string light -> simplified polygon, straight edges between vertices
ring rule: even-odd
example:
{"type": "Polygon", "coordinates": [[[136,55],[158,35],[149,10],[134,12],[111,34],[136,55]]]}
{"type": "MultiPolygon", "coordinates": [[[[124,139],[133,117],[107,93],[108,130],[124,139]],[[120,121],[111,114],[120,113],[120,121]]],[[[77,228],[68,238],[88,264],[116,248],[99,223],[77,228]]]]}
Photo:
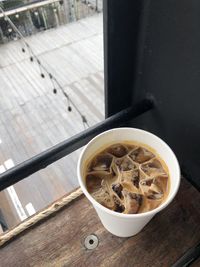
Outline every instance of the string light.
{"type": "Polygon", "coordinates": [[[54,82],[53,77],[51,73],[49,73],[49,77],[52,84],[53,89],[53,93],[56,94],[57,94],[57,90],[55,85],[54,82]]]}
{"type": "MultiPolygon", "coordinates": [[[[35,54],[30,46],[27,42],[22,34],[18,29],[16,26],[9,17],[5,14],[4,10],[3,10],[0,5],[0,10],[4,15],[4,19],[9,22],[10,25],[17,34],[19,35],[20,39],[22,39],[27,48],[29,53],[30,53],[30,61],[33,62],[35,58],[40,70],[40,74],[42,78],[45,78],[45,76],[44,72],[46,72],[49,77],[51,82],[52,82],[53,88],[53,93],[57,95],[57,91],[56,87],[60,89],[60,90],[67,100],[68,106],[68,111],[71,112],[72,110],[72,105],[74,108],[80,116],[83,124],[84,128],[89,127],[89,126],[88,122],[86,118],[81,112],[78,107],[77,107],[73,101],[65,91],[61,85],[55,77],[50,73],[49,73],[47,69],[41,62],[38,58],[36,54],[35,54]],[[56,84],[57,86],[54,85],[56,84]]],[[[22,52],[24,53],[26,52],[25,48],[22,48],[22,52]]],[[[36,16],[37,14],[38,16],[38,12],[34,12],[36,16]]]]}
{"type": "Polygon", "coordinates": [[[62,91],[63,95],[67,98],[68,104],[68,111],[71,112],[72,110],[72,106],[71,108],[69,97],[67,93],[63,90],[62,91]]]}
{"type": "MultiPolygon", "coordinates": [[[[43,72],[42,71],[41,63],[39,59],[37,59],[37,61],[40,71],[40,76],[43,78],[45,78],[45,76],[43,72]]],[[[29,49],[30,51],[30,46],[29,49]]]]}
{"type": "Polygon", "coordinates": [[[68,105],[68,111],[71,112],[72,112],[72,108],[70,104],[69,97],[67,97],[68,105]]]}
{"type": "Polygon", "coordinates": [[[80,116],[82,117],[82,120],[84,128],[87,128],[85,126],[87,125],[87,121],[84,115],[80,116]]]}

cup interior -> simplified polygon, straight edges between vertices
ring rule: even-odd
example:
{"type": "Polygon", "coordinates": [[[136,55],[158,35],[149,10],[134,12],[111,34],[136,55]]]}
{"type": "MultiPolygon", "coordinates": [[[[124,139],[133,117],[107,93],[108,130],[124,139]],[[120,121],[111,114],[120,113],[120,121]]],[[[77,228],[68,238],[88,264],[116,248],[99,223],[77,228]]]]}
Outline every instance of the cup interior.
{"type": "Polygon", "coordinates": [[[79,159],[78,166],[78,177],[80,185],[83,191],[87,198],[91,201],[93,205],[98,206],[99,208],[107,210],[107,212],[112,213],[118,214],[118,216],[141,216],[144,214],[156,213],[161,210],[165,207],[172,201],[178,190],[180,182],[180,168],[177,159],[175,155],[171,149],[163,140],[151,133],[140,129],[132,128],[117,128],[102,133],[91,140],[86,146],[82,152],[79,159]],[[134,141],[145,144],[153,148],[157,153],[164,161],[168,168],[170,179],[170,187],[168,195],[165,201],[159,206],[155,209],[144,213],[134,214],[123,214],[112,211],[104,207],[95,200],[88,192],[86,188],[84,177],[84,170],[86,162],[102,148],[103,148],[117,142],[122,142],[124,141],[134,141]]]}

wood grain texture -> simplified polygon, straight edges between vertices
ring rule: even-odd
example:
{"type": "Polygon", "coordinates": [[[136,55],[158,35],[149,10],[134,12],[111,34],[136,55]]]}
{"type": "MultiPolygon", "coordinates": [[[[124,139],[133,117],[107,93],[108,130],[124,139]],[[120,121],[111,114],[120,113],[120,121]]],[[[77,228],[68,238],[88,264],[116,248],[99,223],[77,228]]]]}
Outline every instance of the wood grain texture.
{"type": "MultiPolygon", "coordinates": [[[[135,236],[130,238],[119,238],[114,236],[106,231],[101,224],[93,208],[86,198],[82,197],[47,220],[30,229],[8,244],[0,249],[0,266],[67,266],[74,267],[85,266],[89,267],[104,266],[114,267],[118,266],[123,267],[132,266],[136,267],[149,266],[171,266],[186,250],[195,245],[200,241],[200,193],[186,181],[182,179],[180,190],[174,201],[163,211],[154,217],[148,225],[144,228],[142,232],[135,236]],[[85,236],[95,232],[99,239],[99,246],[95,249],[91,251],[86,249],[83,244],[85,236]]],[[[198,267],[198,262],[193,265],[198,267]]]]}

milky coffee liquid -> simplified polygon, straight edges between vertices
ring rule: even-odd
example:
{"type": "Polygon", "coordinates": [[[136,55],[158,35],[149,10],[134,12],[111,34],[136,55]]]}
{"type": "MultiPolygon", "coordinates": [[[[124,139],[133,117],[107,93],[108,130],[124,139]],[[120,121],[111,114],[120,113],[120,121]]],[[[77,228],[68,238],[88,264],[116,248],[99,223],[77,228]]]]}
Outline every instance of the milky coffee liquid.
{"type": "Polygon", "coordinates": [[[164,202],[169,192],[170,182],[168,170],[164,162],[153,149],[145,145],[134,142],[124,142],[122,143],[113,144],[102,149],[91,158],[86,165],[85,174],[86,187],[88,191],[94,199],[104,206],[114,211],[126,214],[133,214],[146,212],[156,208],[164,202]]]}

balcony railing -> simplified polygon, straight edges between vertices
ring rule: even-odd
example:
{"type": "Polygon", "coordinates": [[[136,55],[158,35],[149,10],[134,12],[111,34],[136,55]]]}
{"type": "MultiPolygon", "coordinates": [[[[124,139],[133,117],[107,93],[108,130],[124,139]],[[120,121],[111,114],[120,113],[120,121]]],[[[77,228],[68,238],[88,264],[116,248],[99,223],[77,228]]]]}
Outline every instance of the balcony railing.
{"type": "MultiPolygon", "coordinates": [[[[14,21],[18,28],[22,32],[24,36],[28,36],[38,32],[52,28],[69,23],[94,14],[102,11],[102,0],[46,0],[44,1],[35,1],[32,3],[23,4],[22,6],[14,7],[10,8],[6,11],[6,3],[3,7],[5,11],[5,15],[10,17],[11,20],[14,21]]],[[[0,42],[5,42],[19,38],[9,25],[4,18],[4,14],[0,12],[0,42]]]]}
{"type": "Polygon", "coordinates": [[[83,146],[96,135],[106,130],[116,127],[125,126],[127,122],[131,120],[149,110],[153,108],[154,104],[153,100],[150,98],[146,98],[134,106],[121,111],[90,128],[64,141],[41,153],[35,156],[12,168],[0,175],[0,191],[12,185],[34,173],[46,167],[56,161],[62,158],[83,146]]]}

